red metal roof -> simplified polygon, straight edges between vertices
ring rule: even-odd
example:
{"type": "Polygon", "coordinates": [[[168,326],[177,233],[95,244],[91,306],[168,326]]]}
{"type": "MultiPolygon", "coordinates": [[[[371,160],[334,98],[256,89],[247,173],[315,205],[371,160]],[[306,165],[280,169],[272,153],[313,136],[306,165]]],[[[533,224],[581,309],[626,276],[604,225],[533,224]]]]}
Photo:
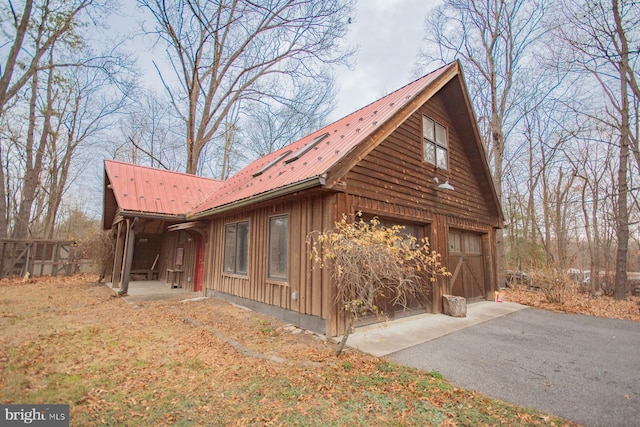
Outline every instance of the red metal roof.
{"type": "Polygon", "coordinates": [[[222,181],[181,173],[125,163],[112,160],[105,160],[105,171],[120,210],[168,215],[181,215],[191,211],[195,205],[203,201],[223,184],[222,181]]]}
{"type": "Polygon", "coordinates": [[[455,61],[419,79],[335,122],[277,151],[256,160],[227,180],[222,181],[109,160],[105,160],[105,171],[112,188],[118,206],[121,210],[169,215],[203,216],[244,202],[250,203],[260,197],[270,197],[279,192],[294,191],[302,187],[307,188],[324,185],[324,178],[328,172],[376,131],[437,80],[458,65],[455,61]]]}
{"type": "Polygon", "coordinates": [[[196,215],[215,210],[224,206],[276,190],[293,186],[298,183],[308,182],[316,178],[319,186],[321,182],[320,178],[356,147],[393,116],[438,78],[457,64],[454,62],[410,83],[398,90],[323,128],[277,151],[263,157],[253,162],[223,183],[215,192],[196,206],[190,213],[196,215]],[[295,160],[290,160],[316,138],[326,133],[329,135],[295,160]],[[263,173],[257,174],[267,166],[263,173]]]}

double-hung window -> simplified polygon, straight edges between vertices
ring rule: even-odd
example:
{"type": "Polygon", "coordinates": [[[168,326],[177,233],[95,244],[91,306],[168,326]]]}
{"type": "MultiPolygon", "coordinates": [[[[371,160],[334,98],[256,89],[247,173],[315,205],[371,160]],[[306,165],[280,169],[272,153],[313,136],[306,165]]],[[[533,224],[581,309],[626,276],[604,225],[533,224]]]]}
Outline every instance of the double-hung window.
{"type": "Polygon", "coordinates": [[[449,160],[448,159],[448,144],[447,131],[445,127],[437,123],[433,120],[423,115],[423,135],[424,157],[425,162],[432,164],[441,169],[448,169],[449,160]]]}
{"type": "Polygon", "coordinates": [[[268,278],[279,280],[287,280],[288,262],[288,240],[289,236],[288,223],[288,215],[273,216],[269,220],[268,256],[268,278]]]}
{"type": "Polygon", "coordinates": [[[225,235],[224,250],[223,271],[227,273],[247,275],[248,260],[249,221],[243,222],[231,223],[225,225],[225,235]]]}

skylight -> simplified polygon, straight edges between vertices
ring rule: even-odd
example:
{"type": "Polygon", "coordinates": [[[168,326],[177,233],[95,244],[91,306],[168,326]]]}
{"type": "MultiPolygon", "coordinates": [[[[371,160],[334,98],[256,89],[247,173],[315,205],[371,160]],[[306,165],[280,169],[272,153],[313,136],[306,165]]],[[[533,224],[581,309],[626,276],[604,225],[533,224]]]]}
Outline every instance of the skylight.
{"type": "Polygon", "coordinates": [[[295,153],[295,155],[285,160],[285,164],[288,164],[298,159],[317,145],[321,141],[328,137],[329,133],[328,132],[318,136],[308,143],[295,153]]]}
{"type": "Polygon", "coordinates": [[[263,173],[289,155],[292,151],[293,150],[287,150],[287,151],[283,153],[275,159],[272,161],[268,163],[258,171],[253,174],[252,177],[256,177],[263,174],[263,173]]]}

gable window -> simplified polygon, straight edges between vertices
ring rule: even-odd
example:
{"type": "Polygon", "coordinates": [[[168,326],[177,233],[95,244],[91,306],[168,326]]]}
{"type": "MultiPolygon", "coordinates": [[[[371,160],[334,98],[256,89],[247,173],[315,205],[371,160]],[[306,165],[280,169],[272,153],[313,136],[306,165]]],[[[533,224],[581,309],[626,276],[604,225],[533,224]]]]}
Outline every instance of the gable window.
{"type": "Polygon", "coordinates": [[[272,279],[283,280],[287,280],[288,260],[288,215],[275,216],[270,218],[269,227],[268,250],[268,277],[272,279]]]}
{"type": "Polygon", "coordinates": [[[447,131],[445,127],[437,123],[433,120],[423,115],[423,135],[424,157],[424,161],[442,169],[448,169],[448,144],[447,131]]]}
{"type": "Polygon", "coordinates": [[[248,264],[248,241],[249,221],[231,223],[225,225],[224,257],[223,262],[223,271],[227,273],[246,275],[248,264]]]}

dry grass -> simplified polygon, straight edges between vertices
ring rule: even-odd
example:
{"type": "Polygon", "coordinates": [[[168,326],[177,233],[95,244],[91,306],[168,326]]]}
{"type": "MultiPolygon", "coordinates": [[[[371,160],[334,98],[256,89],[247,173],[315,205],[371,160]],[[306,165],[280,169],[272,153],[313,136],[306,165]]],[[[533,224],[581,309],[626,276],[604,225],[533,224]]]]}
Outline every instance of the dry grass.
{"type": "Polygon", "coordinates": [[[538,412],[509,405],[451,386],[439,374],[423,372],[386,362],[355,351],[348,351],[338,358],[333,355],[332,346],[317,336],[296,330],[290,331],[278,320],[212,299],[189,302],[170,300],[130,304],[112,294],[105,286],[92,284],[91,278],[0,281],[0,403],[62,403],[71,405],[72,425],[350,425],[563,425],[563,421],[538,412]]]}

